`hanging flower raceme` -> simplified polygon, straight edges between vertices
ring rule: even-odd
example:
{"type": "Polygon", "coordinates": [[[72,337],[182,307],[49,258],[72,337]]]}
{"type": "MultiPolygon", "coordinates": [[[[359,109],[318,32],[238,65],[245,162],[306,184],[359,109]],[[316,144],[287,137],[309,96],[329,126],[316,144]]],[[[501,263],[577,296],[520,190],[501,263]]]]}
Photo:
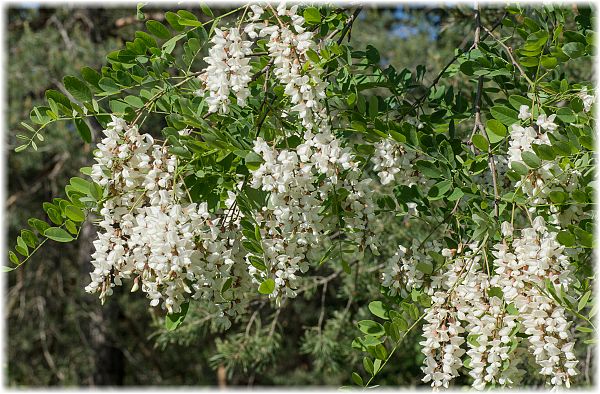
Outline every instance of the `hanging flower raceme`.
{"type": "Polygon", "coordinates": [[[124,120],[115,117],[104,132],[106,137],[98,147],[92,173],[93,180],[106,188],[106,199],[100,211],[98,239],[94,243],[92,282],[85,289],[91,293],[99,292],[102,300],[112,293],[113,286],[122,284],[122,279],[134,279],[133,291],[140,289],[150,298],[150,306],[161,306],[171,313],[180,311],[181,304],[192,298],[204,302],[208,310],[213,313],[218,324],[229,326],[231,317],[243,311],[249,295],[254,287],[247,271],[239,245],[239,231],[224,231],[224,212],[209,213],[206,202],[199,204],[187,202],[182,179],[176,178],[177,158],[167,153],[167,147],[154,144],[151,135],[139,133],[136,126],[128,126],[124,120]],[[230,282],[229,289],[221,292],[226,282],[230,282]]]}
{"type": "Polygon", "coordinates": [[[557,234],[548,230],[542,217],[536,217],[531,228],[521,229],[521,236],[512,240],[512,251],[504,244],[497,245],[495,254],[496,258],[497,274],[493,282],[502,289],[506,302],[514,305],[518,312],[517,318],[523,326],[525,334],[529,335],[528,339],[530,351],[541,368],[539,373],[549,376],[548,382],[554,386],[570,386],[571,377],[577,374],[575,367],[577,363],[573,351],[574,343],[569,332],[571,322],[567,320],[564,308],[548,295],[546,288],[548,282],[559,293],[561,288],[567,291],[571,282],[569,263],[568,259],[563,253],[564,247],[556,241],[557,234]]]}
{"type": "MultiPolygon", "coordinates": [[[[209,50],[209,56],[203,58],[208,65],[199,77],[209,95],[206,99],[209,112],[229,113],[230,94],[235,94],[237,106],[244,107],[250,94],[248,84],[251,80],[251,67],[249,63],[253,42],[242,38],[243,32],[233,27],[228,29],[215,28],[214,34],[211,40],[212,46],[209,50]]],[[[203,95],[203,89],[196,94],[203,95]]]]}

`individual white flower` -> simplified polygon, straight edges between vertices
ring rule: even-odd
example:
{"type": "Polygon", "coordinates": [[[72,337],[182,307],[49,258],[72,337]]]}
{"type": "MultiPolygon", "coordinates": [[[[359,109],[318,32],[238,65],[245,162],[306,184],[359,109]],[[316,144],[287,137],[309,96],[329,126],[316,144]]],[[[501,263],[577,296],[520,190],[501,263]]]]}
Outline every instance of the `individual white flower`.
{"type": "Polygon", "coordinates": [[[518,118],[522,120],[526,120],[530,118],[531,116],[531,114],[529,106],[525,105],[521,105],[519,109],[519,113],[518,118]]]}
{"type": "Polygon", "coordinates": [[[503,237],[508,238],[512,237],[514,229],[513,228],[512,224],[506,221],[504,221],[501,225],[501,232],[503,236],[503,237]]]}
{"type": "Polygon", "coordinates": [[[594,95],[590,95],[587,90],[586,86],[582,87],[582,88],[578,94],[579,97],[582,101],[584,106],[584,110],[585,112],[589,112],[596,99],[594,95]]]}
{"type": "Polygon", "coordinates": [[[556,114],[553,114],[547,117],[546,116],[545,114],[540,114],[537,119],[536,123],[540,128],[549,132],[551,132],[555,131],[558,127],[559,126],[555,123],[554,122],[555,117],[556,119],[556,114]]]}

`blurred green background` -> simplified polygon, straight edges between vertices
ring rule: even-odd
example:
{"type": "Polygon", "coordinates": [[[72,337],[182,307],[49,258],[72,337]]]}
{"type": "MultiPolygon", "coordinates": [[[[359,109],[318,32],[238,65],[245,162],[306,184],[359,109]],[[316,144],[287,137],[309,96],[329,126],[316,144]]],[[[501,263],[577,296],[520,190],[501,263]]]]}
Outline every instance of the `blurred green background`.
{"type": "MultiPolygon", "coordinates": [[[[22,268],[9,274],[5,291],[7,328],[6,381],[8,386],[189,385],[249,386],[274,385],[299,386],[312,385],[337,387],[351,384],[350,373],[360,365],[361,354],[349,346],[357,333],[355,322],[368,317],[367,302],[378,298],[378,275],[366,269],[358,271],[358,276],[340,275],[336,268],[324,267],[304,283],[305,292],[278,312],[264,303],[235,324],[228,332],[218,332],[193,304],[183,326],[173,334],[163,330],[163,314],[150,308],[141,293],[130,294],[127,287],[118,289],[105,305],[83,291],[89,279],[91,244],[95,230],[87,224],[77,244],[49,244],[22,268]]],[[[135,6],[124,8],[42,8],[35,6],[20,8],[14,5],[6,9],[7,67],[5,78],[9,101],[7,121],[8,190],[7,194],[8,246],[13,244],[19,231],[29,217],[43,218],[42,203],[62,194],[63,187],[79,168],[90,164],[92,147],[83,143],[71,124],[55,124],[47,129],[45,141],[37,152],[13,153],[20,122],[28,119],[32,107],[43,103],[45,89],[65,90],[61,82],[64,75],[77,75],[83,65],[100,70],[107,53],[120,47],[144,24],[136,18],[135,6]]],[[[420,63],[428,68],[423,84],[428,85],[453,55],[455,47],[462,47],[472,39],[472,11],[468,8],[427,8],[401,5],[390,8],[364,8],[350,35],[354,48],[365,48],[368,43],[379,49],[384,63],[414,71],[420,63]]],[[[422,356],[419,350],[419,333],[416,329],[377,380],[382,385],[420,385],[422,356]]],[[[417,235],[401,220],[389,224],[394,231],[385,249],[394,250],[399,243],[417,235]]],[[[592,347],[579,346],[583,384],[591,384],[592,347]]],[[[575,78],[591,79],[592,70],[590,64],[581,64],[569,71],[575,78]]],[[[485,10],[484,23],[491,25],[502,16],[502,10],[485,10]]],[[[163,20],[165,10],[146,6],[144,11],[149,18],[163,20]]],[[[453,83],[472,90],[468,82],[454,78],[453,83]]],[[[528,384],[540,383],[532,372],[528,384]]],[[[207,19],[196,9],[187,8],[201,18],[207,19]]],[[[364,265],[375,266],[383,261],[375,261],[364,265]]],[[[214,14],[227,12],[217,9],[214,14]]]]}

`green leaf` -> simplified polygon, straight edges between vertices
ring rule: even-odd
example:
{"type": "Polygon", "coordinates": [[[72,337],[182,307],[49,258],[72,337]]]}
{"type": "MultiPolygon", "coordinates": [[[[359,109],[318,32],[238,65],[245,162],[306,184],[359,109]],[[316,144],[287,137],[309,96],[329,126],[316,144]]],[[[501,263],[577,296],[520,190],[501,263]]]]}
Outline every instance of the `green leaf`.
{"type": "Polygon", "coordinates": [[[29,226],[37,231],[41,234],[43,234],[46,229],[50,227],[45,221],[40,220],[36,218],[30,218],[28,221],[29,226]]]}
{"type": "Polygon", "coordinates": [[[477,340],[478,338],[481,334],[469,334],[467,337],[467,343],[471,345],[473,347],[477,347],[481,346],[477,340]]]}
{"type": "Polygon", "coordinates": [[[74,222],[71,220],[66,220],[64,224],[64,225],[68,232],[74,235],[76,235],[78,231],[78,229],[74,222]]]}
{"type": "Polygon", "coordinates": [[[45,92],[45,95],[47,99],[51,99],[57,103],[58,103],[64,106],[69,112],[67,113],[70,113],[71,107],[71,102],[66,96],[59,92],[55,90],[50,89],[45,92]]]}
{"type": "Polygon", "coordinates": [[[541,30],[536,32],[529,35],[523,48],[524,50],[528,51],[532,51],[541,49],[545,45],[547,41],[549,36],[548,32],[544,30],[541,30]]]}
{"type": "Polygon", "coordinates": [[[585,308],[591,295],[591,290],[588,290],[581,298],[578,303],[578,312],[585,308]]]}
{"type": "Polygon", "coordinates": [[[20,265],[20,261],[18,257],[14,252],[10,251],[9,252],[9,260],[15,265],[20,265]]]}
{"type": "Polygon", "coordinates": [[[204,25],[200,21],[191,19],[182,18],[178,21],[180,25],[186,26],[190,26],[195,27],[204,25]]]}
{"type": "Polygon", "coordinates": [[[558,204],[562,203],[566,201],[568,197],[568,194],[563,191],[559,190],[554,190],[549,193],[549,197],[552,202],[556,204],[558,204]]]}
{"type": "Polygon", "coordinates": [[[119,89],[115,82],[115,81],[110,78],[106,77],[104,77],[99,80],[98,84],[101,89],[105,92],[110,93],[115,93],[119,92],[119,89]]]}
{"type": "Polygon", "coordinates": [[[503,292],[501,288],[499,287],[490,287],[488,291],[488,296],[491,297],[495,296],[501,299],[503,299],[503,292]]]}
{"type": "Polygon", "coordinates": [[[541,64],[544,68],[548,69],[552,69],[556,67],[558,63],[558,61],[556,57],[544,55],[541,59],[541,64]]]}
{"type": "Polygon", "coordinates": [[[144,106],[144,102],[143,101],[140,97],[131,95],[124,97],[124,101],[133,107],[138,109],[143,107],[144,106]]]}
{"type": "Polygon", "coordinates": [[[517,95],[511,95],[508,100],[512,107],[516,109],[516,110],[520,110],[521,105],[527,105],[525,106],[531,107],[532,103],[532,99],[523,96],[517,95]]]}
{"type": "Polygon", "coordinates": [[[464,61],[459,67],[460,71],[466,75],[471,77],[474,73],[475,67],[479,67],[478,63],[473,61],[464,61]]]}
{"type": "Polygon", "coordinates": [[[35,235],[32,231],[25,229],[21,231],[21,236],[23,240],[24,240],[28,247],[33,248],[37,245],[38,241],[37,237],[35,235]]]}
{"type": "Polygon", "coordinates": [[[568,56],[572,59],[577,58],[583,55],[585,51],[585,47],[582,43],[578,42],[569,42],[562,47],[562,51],[568,56]]]}
{"type": "Polygon", "coordinates": [[[366,372],[372,375],[374,374],[374,366],[372,360],[367,356],[366,355],[363,359],[363,366],[366,372]]]}
{"type": "Polygon", "coordinates": [[[263,162],[263,158],[253,151],[249,151],[244,158],[247,168],[251,170],[257,170],[263,162]]]}
{"type": "Polygon", "coordinates": [[[431,200],[436,200],[442,198],[450,189],[452,185],[452,181],[450,180],[444,180],[439,182],[432,186],[430,190],[429,189],[428,198],[431,200]]]}
{"type": "Polygon", "coordinates": [[[145,19],[145,16],[142,10],[142,9],[145,5],[145,3],[141,3],[141,2],[137,4],[136,9],[136,18],[140,21],[145,19]]]}
{"type": "Polygon", "coordinates": [[[22,256],[27,257],[29,256],[29,252],[28,247],[25,242],[20,235],[18,238],[17,236],[17,245],[15,248],[19,254],[24,255],[22,256]]]}
{"type": "Polygon", "coordinates": [[[376,337],[380,337],[385,334],[385,330],[383,326],[379,323],[371,320],[362,320],[358,322],[358,326],[359,330],[365,334],[376,337]]]}
{"type": "Polygon", "coordinates": [[[75,77],[71,76],[65,76],[63,80],[64,85],[66,89],[74,98],[83,103],[91,101],[92,97],[91,91],[87,85],[82,81],[75,77]]]}
{"type": "Polygon", "coordinates": [[[84,179],[74,177],[69,180],[69,182],[74,189],[83,194],[88,195],[90,194],[90,188],[92,184],[84,179]]]}
{"type": "Polygon", "coordinates": [[[571,108],[564,107],[559,109],[558,109],[556,113],[557,118],[566,123],[572,123],[576,122],[577,118],[575,114],[571,108]]]}
{"type": "Polygon", "coordinates": [[[221,294],[225,293],[228,289],[230,289],[233,282],[233,277],[229,277],[223,284],[221,288],[221,294]]]}
{"type": "Polygon", "coordinates": [[[372,301],[369,305],[368,307],[372,314],[380,318],[385,320],[389,320],[388,308],[380,301],[372,301]]]}
{"type": "Polygon", "coordinates": [[[157,37],[165,40],[170,38],[171,34],[165,25],[164,26],[161,22],[154,20],[150,20],[146,22],[146,27],[149,32],[153,35],[157,37]]]}
{"type": "Polygon", "coordinates": [[[63,222],[63,220],[59,212],[56,208],[50,208],[47,210],[47,214],[50,220],[54,223],[58,225],[62,224],[63,222]]]}
{"type": "Polygon", "coordinates": [[[262,260],[262,259],[259,258],[255,256],[249,256],[248,259],[252,265],[256,268],[261,271],[265,271],[266,270],[266,266],[262,260]]]}
{"type": "Polygon", "coordinates": [[[50,239],[58,242],[62,242],[64,243],[73,241],[74,239],[68,232],[61,228],[57,227],[50,227],[44,231],[44,236],[45,236],[50,239]]]}
{"type": "Polygon", "coordinates": [[[532,144],[532,146],[531,146],[533,150],[540,159],[545,160],[553,160],[556,156],[556,152],[554,151],[550,145],[542,144],[532,144]]]}
{"type": "Polygon", "coordinates": [[[67,217],[75,222],[83,222],[85,219],[85,215],[83,211],[79,208],[73,205],[68,205],[65,209],[65,213],[67,217]]]}
{"type": "Polygon", "coordinates": [[[487,140],[483,135],[479,134],[475,134],[472,138],[472,141],[475,147],[477,147],[480,151],[485,152],[487,152],[489,148],[489,144],[487,140]]]}
{"type": "Polygon", "coordinates": [[[511,169],[515,171],[518,174],[522,176],[526,175],[530,172],[529,171],[528,167],[523,164],[519,162],[514,161],[510,163],[510,165],[511,169]]]}
{"type": "MultiPolygon", "coordinates": [[[[491,119],[486,122],[486,130],[489,134],[492,134],[500,137],[505,137],[507,134],[507,128],[500,121],[493,119],[491,119]]],[[[490,135],[490,142],[494,143],[492,136],[490,135]]]]}
{"type": "Polygon", "coordinates": [[[422,260],[417,262],[416,269],[428,275],[431,275],[433,271],[433,266],[431,262],[422,260]]]}
{"type": "Polygon", "coordinates": [[[74,121],[77,130],[82,139],[87,143],[91,143],[92,139],[91,132],[88,126],[85,121],[81,118],[75,118],[74,121]]]}
{"type": "Polygon", "coordinates": [[[569,247],[573,246],[575,243],[575,237],[571,232],[564,230],[558,233],[556,238],[558,242],[564,246],[569,247]]]}
{"type": "Polygon", "coordinates": [[[429,178],[436,178],[441,177],[442,173],[436,165],[436,164],[430,161],[422,160],[418,160],[415,164],[418,171],[424,175],[429,178]]]}
{"type": "Polygon", "coordinates": [[[352,375],[352,379],[355,384],[362,387],[364,384],[362,379],[360,375],[357,374],[359,373],[353,372],[352,375]]]}
{"type": "Polygon", "coordinates": [[[180,305],[181,309],[179,313],[167,314],[165,318],[165,326],[168,331],[173,331],[177,329],[183,322],[187,314],[189,307],[189,302],[185,302],[180,305]]]}
{"type": "Polygon", "coordinates": [[[214,15],[210,8],[207,6],[205,2],[200,2],[200,7],[203,13],[208,16],[212,18],[214,18],[214,15]]]}
{"type": "Polygon", "coordinates": [[[183,31],[184,27],[180,24],[179,23],[180,16],[175,13],[171,11],[169,11],[165,13],[165,18],[169,24],[174,30],[179,31],[183,31]]]}
{"type": "Polygon", "coordinates": [[[525,151],[520,154],[524,163],[531,168],[537,168],[541,165],[541,161],[537,156],[535,153],[529,151],[525,151]]]}
{"type": "Polygon", "coordinates": [[[306,23],[310,25],[314,25],[320,23],[321,21],[321,15],[318,9],[314,7],[309,7],[304,10],[304,11],[303,15],[306,23]]]}
{"type": "Polygon", "coordinates": [[[519,314],[518,310],[514,304],[512,303],[511,303],[507,305],[506,310],[508,314],[515,316],[519,314]]]}
{"type": "Polygon", "coordinates": [[[272,294],[275,289],[275,282],[272,278],[268,278],[260,284],[258,291],[262,294],[269,295],[267,294],[272,294]]]}
{"type": "Polygon", "coordinates": [[[490,111],[492,116],[503,124],[508,126],[518,122],[518,113],[517,111],[502,105],[498,105],[491,108],[490,111]]]}
{"type": "Polygon", "coordinates": [[[93,86],[98,87],[98,82],[100,81],[101,77],[101,76],[98,72],[93,69],[89,67],[83,67],[80,71],[81,74],[84,80],[93,86]]]}
{"type": "Polygon", "coordinates": [[[459,188],[455,188],[452,192],[447,198],[450,201],[455,201],[464,196],[464,192],[459,188]]]}

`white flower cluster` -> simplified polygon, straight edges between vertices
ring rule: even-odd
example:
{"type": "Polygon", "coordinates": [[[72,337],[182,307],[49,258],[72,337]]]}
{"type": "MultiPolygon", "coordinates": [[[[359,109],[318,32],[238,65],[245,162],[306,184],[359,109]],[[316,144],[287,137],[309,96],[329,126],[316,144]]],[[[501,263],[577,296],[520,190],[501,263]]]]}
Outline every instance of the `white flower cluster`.
{"type": "MultiPolygon", "coordinates": [[[[465,341],[464,334],[466,329],[463,325],[464,313],[460,308],[462,301],[455,289],[462,279],[461,276],[465,270],[469,270],[478,262],[470,256],[466,258],[456,258],[450,261],[443,271],[438,271],[432,280],[431,286],[426,290],[431,296],[431,306],[425,310],[423,333],[425,340],[420,342],[422,346],[421,350],[425,357],[422,369],[424,376],[422,380],[426,383],[431,382],[431,386],[436,390],[449,387],[450,381],[459,375],[458,369],[462,366],[462,357],[466,352],[461,346],[465,341]]],[[[457,253],[453,250],[444,250],[443,255],[449,258],[457,253]]]]}
{"type": "Polygon", "coordinates": [[[373,170],[376,171],[382,185],[387,185],[396,181],[401,181],[405,183],[409,186],[420,182],[420,178],[413,168],[413,164],[418,158],[415,152],[408,151],[400,144],[390,139],[384,139],[374,144],[374,152],[371,160],[373,164],[373,170]]]}
{"type": "MultiPolygon", "coordinates": [[[[414,238],[412,244],[408,252],[406,247],[399,245],[398,249],[395,254],[388,259],[381,275],[382,286],[389,288],[388,293],[391,296],[400,295],[403,297],[407,297],[413,289],[422,289],[425,283],[425,275],[422,266],[427,267],[433,270],[435,263],[433,258],[425,251],[438,250],[441,248],[441,243],[436,240],[428,241],[423,244],[414,238]]],[[[428,293],[430,288],[426,285],[425,289],[428,293]]]]}
{"type": "MultiPolygon", "coordinates": [[[[548,196],[552,190],[553,186],[561,186],[567,191],[572,191],[577,187],[578,183],[579,172],[569,166],[564,169],[555,161],[542,160],[542,164],[538,168],[530,170],[516,185],[522,189],[525,194],[531,198],[532,204],[547,204],[548,196]]],[[[553,114],[548,116],[540,114],[535,121],[535,127],[531,125],[524,127],[518,124],[513,124],[510,129],[510,143],[508,151],[509,161],[508,165],[512,168],[515,162],[526,166],[522,156],[524,152],[534,152],[532,146],[537,145],[551,145],[548,133],[558,130],[558,126],[554,121],[557,115],[553,114]]],[[[519,118],[526,121],[532,119],[529,107],[523,104],[520,108],[519,118]]]]}
{"type": "MultiPolygon", "coordinates": [[[[423,382],[430,382],[434,389],[447,388],[451,380],[458,376],[458,370],[463,364],[461,359],[465,352],[460,346],[466,341],[469,373],[474,378],[473,387],[480,390],[493,386],[512,387],[521,381],[523,372],[518,363],[525,357],[516,357],[526,346],[540,368],[540,373],[548,377],[548,383],[555,387],[570,386],[571,379],[576,373],[577,361],[573,351],[574,346],[564,308],[542,290],[549,280],[555,291],[568,290],[571,281],[568,257],[563,254],[563,247],[557,242],[555,233],[548,230],[542,217],[536,217],[531,228],[521,229],[521,236],[513,238],[513,227],[508,223],[502,223],[503,242],[494,246],[494,272],[491,272],[488,260],[483,258],[481,245],[473,244],[453,250],[443,249],[442,254],[447,260],[447,264],[431,276],[425,290],[431,297],[431,306],[425,310],[422,347],[425,356],[423,382]],[[521,331],[528,338],[522,341],[517,335],[521,331]]],[[[401,249],[394,258],[399,261],[406,250],[401,249]]]]}
{"type": "MultiPolygon", "coordinates": [[[[298,15],[298,4],[287,9],[284,1],[277,8],[275,17],[278,23],[270,24],[268,20],[260,21],[264,11],[260,5],[252,5],[249,20],[242,31],[238,28],[221,29],[217,28],[211,40],[212,46],[209,51],[209,55],[204,59],[209,65],[199,77],[208,93],[209,112],[229,113],[230,93],[234,93],[239,106],[245,106],[249,93],[248,83],[252,80],[249,62],[254,39],[264,38],[268,40],[267,47],[274,74],[279,82],[284,86],[284,92],[290,99],[292,112],[297,113],[307,131],[319,128],[317,118],[322,117],[320,101],[325,97],[326,82],[321,79],[322,69],[309,60],[307,51],[316,49],[316,44],[313,39],[314,33],[305,29],[303,16],[298,15]],[[242,39],[244,33],[250,40],[242,39]]],[[[199,90],[197,94],[202,95],[205,90],[199,90]]]]}
{"type": "Polygon", "coordinates": [[[139,133],[136,126],[129,127],[124,120],[115,117],[103,132],[106,136],[99,145],[95,154],[97,163],[92,166],[92,179],[106,190],[106,199],[100,211],[98,239],[94,243],[92,282],[85,289],[91,293],[99,292],[102,300],[112,293],[114,285],[122,285],[122,279],[134,278],[133,292],[140,288],[150,299],[150,306],[162,305],[169,313],[178,312],[181,304],[191,297],[206,301],[224,325],[230,324],[227,315],[232,316],[241,311],[245,292],[251,291],[251,281],[236,245],[228,233],[221,230],[221,218],[208,212],[207,203],[197,204],[182,201],[185,195],[182,183],[176,179],[177,157],[168,154],[165,146],[154,144],[151,135],[139,133]],[[230,291],[221,294],[222,285],[229,280],[236,282],[230,291]]]}
{"type": "MultiPolygon", "coordinates": [[[[541,113],[538,118],[536,123],[538,131],[532,126],[524,127],[516,123],[511,125],[510,134],[510,145],[508,150],[509,158],[509,167],[514,162],[525,164],[522,159],[522,152],[533,152],[532,147],[533,144],[541,144],[550,145],[550,141],[546,132],[551,132],[557,129],[558,126],[553,122],[556,116],[554,114],[547,117],[541,113]]],[[[519,119],[526,120],[530,119],[529,107],[522,105],[520,110],[519,119]]]]}
{"type": "MultiPolygon", "coordinates": [[[[238,28],[233,27],[228,29],[215,28],[211,41],[213,45],[209,50],[209,55],[204,59],[208,65],[205,70],[199,77],[209,94],[206,100],[209,106],[208,112],[228,113],[230,102],[229,93],[233,92],[240,107],[244,107],[250,94],[248,84],[251,80],[251,68],[249,64],[253,41],[242,40],[242,34],[238,28]]],[[[202,95],[204,90],[198,90],[197,94],[202,95]]]]}
{"type": "Polygon", "coordinates": [[[358,180],[359,174],[358,166],[348,147],[342,147],[338,139],[323,125],[320,134],[312,134],[309,130],[304,133],[305,140],[293,150],[273,148],[260,137],[255,142],[254,150],[265,161],[252,174],[250,186],[270,193],[267,205],[256,219],[261,225],[261,235],[267,272],[259,272],[254,266],[249,265],[250,273],[265,278],[274,275],[275,289],[271,296],[276,297],[282,293],[293,298],[297,271],[304,272],[308,269],[307,258],[310,252],[321,252],[327,240],[326,233],[333,227],[338,227],[338,218],[327,214],[323,206],[328,199],[335,198],[345,189],[346,196],[340,202],[340,211],[351,212],[352,216],[345,217],[344,227],[340,229],[352,240],[377,249],[369,225],[369,220],[374,218],[374,205],[369,180],[358,180]],[[347,174],[340,178],[342,172],[347,174]]]}
{"type": "Polygon", "coordinates": [[[308,57],[308,51],[317,49],[313,39],[314,33],[305,29],[303,16],[297,14],[298,6],[294,5],[287,10],[284,1],[277,8],[277,14],[278,24],[268,25],[260,30],[259,37],[268,37],[267,47],[274,66],[274,74],[278,80],[284,87],[284,92],[289,98],[292,106],[291,111],[298,114],[303,126],[308,130],[316,130],[318,126],[317,118],[322,110],[321,100],[325,98],[325,92],[326,82],[321,79],[322,69],[313,63],[308,57]],[[280,17],[290,18],[290,24],[283,24],[280,17]]]}
{"type": "Polygon", "coordinates": [[[510,343],[518,344],[518,338],[514,336],[518,329],[516,317],[505,310],[503,299],[500,294],[493,293],[492,281],[486,272],[482,271],[480,256],[469,255],[476,245],[472,246],[464,257],[458,257],[464,262],[455,266],[454,272],[458,268],[468,270],[462,280],[456,283],[454,304],[457,308],[459,317],[466,322],[467,341],[468,349],[466,353],[470,358],[469,366],[470,374],[474,379],[472,386],[478,390],[483,390],[489,385],[512,386],[520,381],[521,375],[516,362],[511,362],[511,354],[515,349],[510,343]]]}
{"type": "MultiPolygon", "coordinates": [[[[576,367],[577,361],[573,352],[574,342],[570,339],[569,328],[572,323],[567,320],[564,309],[542,291],[546,286],[545,281],[549,281],[559,293],[562,286],[567,291],[571,281],[568,258],[563,253],[563,247],[557,242],[555,233],[548,230],[542,217],[536,217],[531,228],[521,229],[521,236],[513,239],[511,248],[505,243],[495,245],[495,258],[494,263],[497,267],[492,283],[502,289],[505,302],[513,304],[518,311],[517,317],[525,329],[530,344],[529,349],[541,368],[540,373],[549,376],[549,383],[556,387],[564,385],[569,388],[571,377],[577,374],[576,367]]],[[[505,234],[510,235],[510,226],[506,226],[505,234]]]]}
{"type": "Polygon", "coordinates": [[[432,297],[432,306],[426,310],[426,314],[424,318],[426,322],[423,327],[423,336],[425,340],[420,342],[421,350],[425,355],[424,365],[422,369],[424,373],[423,382],[430,382],[433,389],[448,388],[450,381],[459,375],[458,369],[462,367],[461,358],[466,351],[460,347],[465,341],[463,335],[465,331],[459,320],[455,309],[447,306],[447,301],[442,291],[432,297]]]}

